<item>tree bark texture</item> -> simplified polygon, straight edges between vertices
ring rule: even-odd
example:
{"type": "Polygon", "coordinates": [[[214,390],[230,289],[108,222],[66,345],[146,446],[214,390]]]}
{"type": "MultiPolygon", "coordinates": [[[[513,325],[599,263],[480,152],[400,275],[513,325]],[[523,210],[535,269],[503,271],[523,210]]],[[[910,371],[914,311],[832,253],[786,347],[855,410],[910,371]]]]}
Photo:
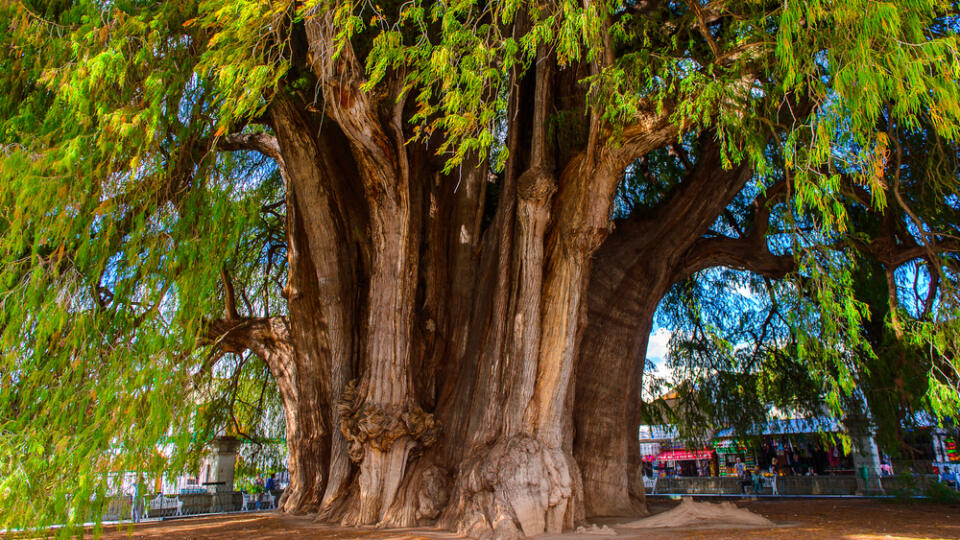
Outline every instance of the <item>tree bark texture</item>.
{"type": "Polygon", "coordinates": [[[667,111],[646,112],[621,131],[610,130],[593,114],[572,115],[562,130],[550,128],[555,111],[585,111],[581,83],[591,66],[559,68],[549,50],[540,51],[536,68],[517,76],[509,97],[505,171],[496,176],[473,158],[447,174],[426,141],[411,141],[405,120],[411,114],[400,89],[363,92],[363,67],[348,45],[332,56],[332,23],[324,15],[308,16],[304,26],[308,72],[320,92],[282,94],[273,100],[266,116],[277,141],[238,137],[225,144],[247,145],[276,159],[287,188],[288,309],[284,318],[224,322],[215,328],[231,350],[249,349],[265,359],[278,383],[286,412],[291,483],[280,505],[284,512],[315,512],[322,519],[354,525],[398,526],[437,525],[478,537],[512,538],[561,531],[591,516],[636,513],[643,505],[636,437],[642,355],[658,301],[684,269],[696,270],[691,253],[711,253],[715,262],[736,251],[695,244],[750,176],[747,168],[721,171],[719,150],[708,134],[703,137],[704,152],[687,178],[652,214],[633,216],[615,229],[611,220],[615,191],[630,161],[678,140],[667,111]]]}
{"type": "Polygon", "coordinates": [[[638,441],[640,394],[647,344],[658,303],[674,284],[702,269],[717,266],[728,266],[780,277],[793,268],[793,257],[772,255],[767,249],[765,234],[770,202],[781,193],[777,184],[755,202],[754,227],[737,238],[706,235],[712,224],[748,181],[753,170],[747,165],[723,171],[719,146],[704,133],[699,144],[701,153],[695,165],[688,165],[687,177],[651,212],[633,214],[618,225],[597,254],[589,290],[589,312],[579,355],[574,415],[576,428],[575,456],[583,475],[587,516],[626,515],[645,512],[638,441]]]}

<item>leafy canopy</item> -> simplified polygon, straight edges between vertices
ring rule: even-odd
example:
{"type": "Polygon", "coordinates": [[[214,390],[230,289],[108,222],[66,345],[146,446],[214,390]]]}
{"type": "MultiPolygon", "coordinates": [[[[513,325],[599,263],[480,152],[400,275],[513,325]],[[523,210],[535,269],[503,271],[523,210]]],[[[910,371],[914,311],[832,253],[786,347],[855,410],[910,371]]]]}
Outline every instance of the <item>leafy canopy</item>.
{"type": "MultiPolygon", "coordinates": [[[[842,231],[848,218],[833,157],[837,148],[853,149],[850,167],[861,184],[877,187],[885,180],[873,173],[887,158],[892,142],[876,125],[885,113],[895,125],[925,129],[948,142],[956,139],[958,123],[956,5],[942,0],[884,3],[849,0],[830,2],[668,2],[651,7],[645,2],[410,1],[406,2],[236,0],[118,1],[16,0],[0,5],[0,330],[0,527],[21,528],[96,520],[109,473],[128,469],[155,473],[174,465],[156,450],[161,442],[184,451],[219,429],[215,377],[198,378],[210,356],[204,323],[223,312],[220,289],[224,270],[257,294],[247,311],[282,316],[283,190],[274,166],[253,154],[219,152],[219,143],[228,133],[260,131],[263,111],[284,91],[310,97],[319,110],[317,77],[299,43],[305,23],[329,16],[337,32],[321,53],[335,59],[351,46],[365,65],[365,90],[413,100],[416,112],[409,120],[413,137],[440,135],[439,152],[455,164],[471,153],[484,155],[495,146],[512,80],[530,68],[539,50],[549,50],[561,68],[581,70],[587,109],[601,119],[613,139],[644,110],[666,110],[687,131],[710,126],[719,134],[729,163],[751,158],[765,172],[767,140],[776,138],[800,208],[815,210],[822,225],[842,231]],[[773,113],[788,95],[814,101],[815,113],[785,126],[770,126],[773,113]]],[[[859,318],[849,302],[849,277],[821,274],[831,293],[850,326],[859,318]]]]}

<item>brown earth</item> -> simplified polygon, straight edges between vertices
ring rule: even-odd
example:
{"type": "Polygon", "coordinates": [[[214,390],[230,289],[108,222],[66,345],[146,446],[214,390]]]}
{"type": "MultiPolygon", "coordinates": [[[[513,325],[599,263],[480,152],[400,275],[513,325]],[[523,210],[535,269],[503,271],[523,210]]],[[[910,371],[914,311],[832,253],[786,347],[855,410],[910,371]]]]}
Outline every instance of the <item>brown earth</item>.
{"type": "MultiPolygon", "coordinates": [[[[738,505],[768,518],[778,525],[774,528],[749,529],[739,528],[630,529],[622,526],[627,520],[597,520],[617,531],[617,536],[570,533],[537,537],[545,540],[601,539],[605,538],[657,540],[666,539],[827,539],[868,540],[886,538],[918,539],[923,538],[960,538],[960,505],[948,505],[922,502],[910,503],[864,500],[818,499],[737,501],[738,505]]],[[[373,538],[389,540],[440,539],[458,538],[452,533],[422,529],[403,529],[383,530],[334,527],[314,522],[310,517],[285,515],[269,512],[258,512],[205,517],[179,519],[108,529],[104,537],[114,540],[129,537],[147,539],[200,539],[249,538],[287,540],[298,539],[340,539],[373,538]]],[[[658,499],[651,501],[650,510],[656,514],[677,505],[676,501],[658,499]]]]}

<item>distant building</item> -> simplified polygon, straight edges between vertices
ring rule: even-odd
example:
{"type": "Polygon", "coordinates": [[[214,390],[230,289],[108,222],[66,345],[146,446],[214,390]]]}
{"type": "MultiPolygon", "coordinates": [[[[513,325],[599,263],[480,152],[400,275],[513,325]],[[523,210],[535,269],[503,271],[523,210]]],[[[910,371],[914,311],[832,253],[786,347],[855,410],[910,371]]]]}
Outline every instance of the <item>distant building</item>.
{"type": "Polygon", "coordinates": [[[805,418],[771,419],[742,438],[738,437],[733,428],[723,428],[714,433],[706,447],[691,448],[680,438],[677,429],[671,426],[641,426],[637,436],[640,452],[647,474],[699,476],[709,467],[711,475],[735,475],[734,464],[739,456],[749,470],[767,472],[775,456],[780,474],[853,475],[865,467],[878,476],[882,468],[888,472],[901,466],[922,473],[935,473],[945,465],[960,466],[960,448],[952,421],[944,429],[930,415],[918,415],[910,421],[912,428],[905,430],[905,441],[914,450],[914,454],[891,465],[890,459],[882,459],[872,436],[868,433],[852,437],[853,449],[847,450],[840,444],[839,435],[850,435],[839,420],[825,416],[805,418]]]}

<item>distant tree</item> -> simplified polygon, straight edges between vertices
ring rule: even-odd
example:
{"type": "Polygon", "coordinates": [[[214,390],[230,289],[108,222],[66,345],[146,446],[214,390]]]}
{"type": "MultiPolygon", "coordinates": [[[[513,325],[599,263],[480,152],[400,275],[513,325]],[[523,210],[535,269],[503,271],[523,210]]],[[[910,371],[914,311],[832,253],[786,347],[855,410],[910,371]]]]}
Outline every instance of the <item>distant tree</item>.
{"type": "MultiPolygon", "coordinates": [[[[849,268],[848,281],[841,292],[860,314],[842,333],[827,329],[819,281],[803,269],[799,258],[793,271],[779,279],[740,270],[710,269],[677,283],[660,304],[660,323],[676,330],[671,345],[671,365],[685,384],[678,386],[677,398],[687,415],[670,414],[658,419],[678,422],[687,436],[701,436],[718,427],[735,426],[745,435],[767,420],[771,406],[789,413],[818,416],[828,412],[862,427],[870,425],[883,451],[894,454],[914,452],[902,434],[920,419],[957,413],[956,346],[951,342],[956,320],[956,258],[945,246],[954,239],[958,208],[947,186],[955,182],[960,166],[957,147],[942,140],[930,141],[929,128],[897,135],[887,130],[898,147],[892,169],[899,172],[900,201],[881,212],[867,204],[872,195],[858,186],[845,190],[848,217],[844,233],[816,239],[809,233],[800,253],[820,252],[832,264],[849,268]],[[938,238],[931,244],[916,239],[918,229],[938,238]]],[[[793,234],[816,230],[812,223],[782,222],[776,226],[793,234]]],[[[885,197],[898,197],[886,187],[885,197]]]]}
{"type": "MultiPolygon", "coordinates": [[[[218,430],[256,428],[223,393],[275,387],[283,409],[291,483],[279,505],[284,512],[315,512],[324,520],[379,526],[435,524],[475,536],[515,537],[568,528],[590,516],[633,512],[643,495],[631,477],[642,356],[657,305],[673,285],[712,267],[741,268],[776,280],[792,273],[808,284],[818,325],[805,324],[798,350],[805,358],[813,339],[826,348],[854,335],[865,313],[852,294],[851,267],[837,241],[871,254],[889,270],[922,258],[938,270],[937,290],[950,283],[955,240],[956,175],[900,177],[902,139],[910,136],[949,156],[960,125],[956,4],[935,1],[899,5],[854,1],[817,4],[770,2],[434,2],[244,1],[94,2],[6,2],[0,6],[0,288],[3,363],[0,367],[0,455],[4,528],[88,520],[112,470],[165,467],[154,449],[163,442],[184,451],[218,430]],[[853,235],[848,217],[853,207],[888,217],[890,227],[853,235]]],[[[947,351],[955,334],[938,327],[955,305],[940,299],[937,320],[918,330],[895,326],[947,351]]]]}

